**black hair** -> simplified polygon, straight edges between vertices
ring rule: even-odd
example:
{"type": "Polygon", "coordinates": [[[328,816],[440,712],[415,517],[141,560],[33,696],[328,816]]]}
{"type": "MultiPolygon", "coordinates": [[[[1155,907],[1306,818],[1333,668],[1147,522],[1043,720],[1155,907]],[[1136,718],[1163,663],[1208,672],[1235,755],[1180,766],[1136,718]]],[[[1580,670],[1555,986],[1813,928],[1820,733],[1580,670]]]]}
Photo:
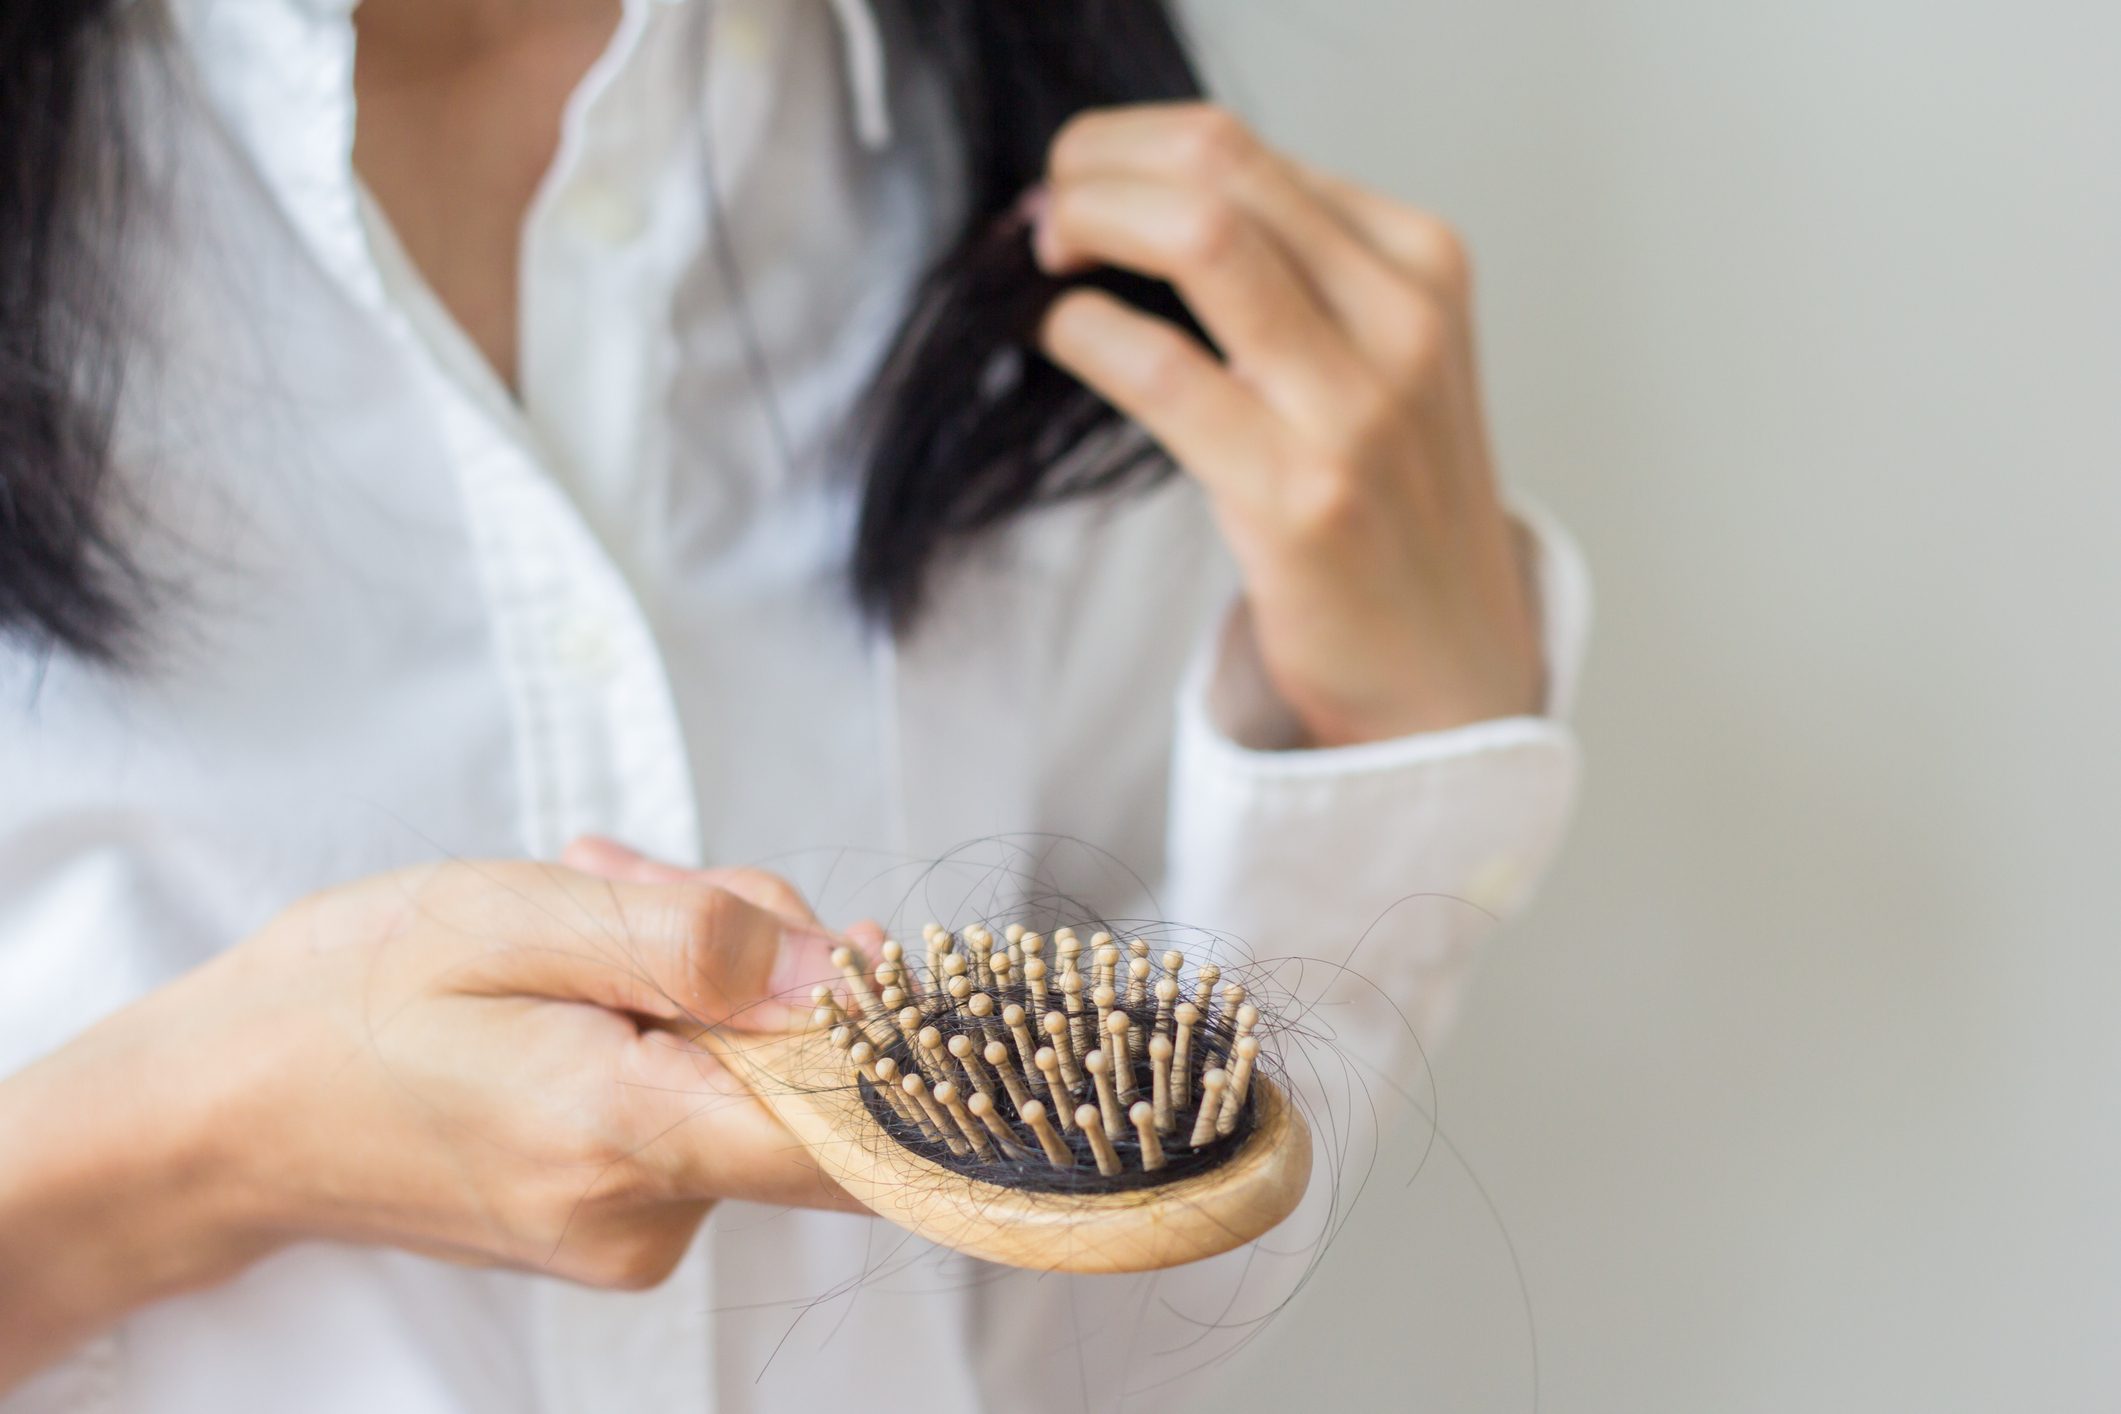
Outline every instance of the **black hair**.
{"type": "Polygon", "coordinates": [[[120,357],[116,255],[128,145],[113,0],[10,1],[0,4],[0,633],[105,659],[121,657],[137,630],[139,580],[111,525],[109,449],[120,357]]]}
{"type": "MultiPolygon", "coordinates": [[[[1151,481],[1169,468],[1106,404],[1030,348],[1039,317],[1062,286],[1035,266],[1018,203],[1043,173],[1048,145],[1071,116],[1095,106],[1200,97],[1203,87],[1165,0],[1077,0],[1053,6],[1002,0],[902,0],[903,22],[944,80],[959,136],[966,189],[962,228],[920,284],[907,318],[857,417],[866,467],[850,571],[852,594],[867,617],[902,633],[916,620],[939,555],[1040,502],[1151,481]]],[[[105,662],[127,660],[152,606],[113,521],[110,433],[124,354],[121,251],[128,146],[121,67],[123,0],[0,0],[0,636],[105,662]]],[[[1165,285],[1100,271],[1086,278],[1177,320],[1185,311],[1165,285]]]]}
{"type": "MultiPolygon", "coordinates": [[[[1083,110],[1118,104],[1199,98],[1204,88],[1165,0],[1075,0],[1062,4],[1021,4],[1006,0],[913,0],[907,7],[924,46],[947,80],[965,160],[969,211],[957,242],[926,278],[913,312],[871,394],[867,473],[852,566],[853,587],[864,610],[901,630],[913,622],[939,552],[1038,503],[1149,481],[1169,471],[1168,464],[1147,442],[1125,437],[1123,420],[1065,371],[1029,351],[1038,321],[1064,283],[1042,276],[1033,259],[1024,221],[1011,218],[1024,192],[1041,178],[1051,142],[1065,123],[1083,110]]],[[[1169,286],[1109,270],[1081,277],[1200,333],[1169,286]]]]}

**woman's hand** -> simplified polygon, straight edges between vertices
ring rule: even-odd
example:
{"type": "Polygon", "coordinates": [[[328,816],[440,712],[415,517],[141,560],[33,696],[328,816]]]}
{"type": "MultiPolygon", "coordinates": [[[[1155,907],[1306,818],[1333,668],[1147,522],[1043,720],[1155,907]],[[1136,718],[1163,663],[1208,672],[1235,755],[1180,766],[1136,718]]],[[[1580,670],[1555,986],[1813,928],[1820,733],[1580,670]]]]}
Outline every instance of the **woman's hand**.
{"type": "Polygon", "coordinates": [[[1226,111],[1198,104],[1094,111],[1069,124],[1055,142],[1034,233],[1040,264],[1056,274],[1102,263],[1170,281],[1220,350],[1221,358],[1180,329],[1096,290],[1075,290],[1056,302],[1043,331],[1047,354],[1148,430],[1205,489],[1241,569],[1260,656],[1276,688],[1319,745],[1347,744],[1539,709],[1544,677],[1535,614],[1514,527],[1499,504],[1477,388],[1465,250],[1441,221],[1276,155],[1226,111]]]}
{"type": "Polygon", "coordinates": [[[282,1244],[307,1237],[390,1245],[468,1264],[518,1267],[616,1289],[648,1286],[668,1275],[716,1198],[828,1207],[853,1206],[752,1096],[682,1035],[700,1024],[782,1027],[801,983],[828,976],[831,939],[789,885],[753,871],[679,872],[600,843],[570,850],[574,868],[528,863],[453,863],[380,876],[303,900],[250,939],[0,1085],[0,1152],[0,1388],[142,1302],[223,1279],[282,1244]]]}

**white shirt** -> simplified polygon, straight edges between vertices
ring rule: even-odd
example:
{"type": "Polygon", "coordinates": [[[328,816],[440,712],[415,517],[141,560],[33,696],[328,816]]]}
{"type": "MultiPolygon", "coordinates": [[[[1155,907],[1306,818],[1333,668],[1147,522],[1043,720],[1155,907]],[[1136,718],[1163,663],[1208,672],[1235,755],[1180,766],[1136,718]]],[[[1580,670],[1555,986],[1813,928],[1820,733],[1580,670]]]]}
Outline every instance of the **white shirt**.
{"type": "MultiPolygon", "coordinates": [[[[1293,1077],[1323,1107],[1321,1164],[1359,1166],[1376,1132],[1351,1075],[1376,1095],[1425,1083],[1402,1013],[1425,1041],[1440,1031],[1492,920],[1519,907],[1561,836],[1577,770],[1571,736],[1552,714],[1331,751],[1289,751],[1197,489],[1180,478],[1147,495],[1040,510],[945,567],[931,618],[900,643],[862,630],[844,588],[854,480],[840,432],[957,202],[915,55],[882,36],[862,0],[642,0],[576,94],[522,239],[520,404],[508,398],[407,264],[352,175],[351,0],[173,0],[175,23],[141,71],[158,208],[141,219],[138,325],[117,451],[132,537],[164,583],[148,670],[119,675],[0,650],[0,1074],[248,934],[306,891],[442,854],[551,856],[575,834],[600,831],[677,862],[758,863],[790,875],[840,922],[871,912],[900,927],[1007,915],[1033,885],[995,864],[1033,861],[1107,916],[1174,918],[1312,962],[1276,975],[1353,1067],[1293,1077]],[[743,349],[746,322],[762,344],[770,397],[743,349]]],[[[882,1376],[918,1354],[919,1408],[1097,1408],[1219,1354],[1288,1292],[1336,1199],[1323,1180],[1275,1247],[1150,1278],[1046,1279],[957,1259],[873,1220],[722,1205],[678,1273],[653,1293],[611,1294],[377,1250],[298,1245],[220,1288],[144,1309],[0,1407],[170,1411],[800,1410],[845,1401],[889,1408],[882,1376]]],[[[1555,712],[1567,701],[1588,613],[1584,575],[1563,538],[1534,514],[1555,712]]]]}

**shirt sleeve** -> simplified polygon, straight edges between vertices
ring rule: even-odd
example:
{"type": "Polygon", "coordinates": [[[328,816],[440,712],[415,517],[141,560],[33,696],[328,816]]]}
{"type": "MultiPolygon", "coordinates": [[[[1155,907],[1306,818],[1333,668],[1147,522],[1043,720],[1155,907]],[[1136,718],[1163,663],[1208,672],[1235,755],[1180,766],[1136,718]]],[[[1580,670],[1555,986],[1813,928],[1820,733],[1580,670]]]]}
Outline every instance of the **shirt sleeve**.
{"type": "Polygon", "coordinates": [[[1518,511],[1530,534],[1550,684],[1548,712],[1351,747],[1320,750],[1273,749],[1293,737],[1291,719],[1266,684],[1240,609],[1230,611],[1205,644],[1180,700],[1164,900],[1174,915],[1231,937],[1239,975],[1275,1021],[1276,1076],[1308,1119],[1314,1144],[1313,1178],[1298,1211],[1266,1240],[1215,1259],[1147,1276],[1144,1309],[1162,1313],[1165,1355],[1139,1362],[1128,1378],[1141,1388],[1204,1366],[1249,1337],[1290,1299],[1345,1218],[1387,1128],[1434,1115],[1427,1055],[1449,1024],[1483,945],[1499,923],[1524,907],[1563,838],[1579,778],[1578,748],[1564,716],[1577,684],[1589,622],[1589,586],[1580,555],[1564,531],[1535,507],[1518,511]]]}
{"type": "Polygon", "coordinates": [[[1517,511],[1529,534],[1548,673],[1548,711],[1341,748],[1285,749],[1298,736],[1293,717],[1268,684],[1241,604],[1228,611],[1199,654],[1180,697],[1167,847],[1166,899],[1176,917],[1241,937],[1254,958],[1305,957],[1318,969],[1346,969],[1348,985],[1396,1003],[1424,1043],[1438,1038],[1449,1022],[1478,949],[1497,923],[1522,909],[1558,848],[1573,804],[1579,771],[1576,741],[1565,720],[1580,674],[1590,615],[1589,579],[1576,546],[1551,516],[1528,504],[1517,511]]]}

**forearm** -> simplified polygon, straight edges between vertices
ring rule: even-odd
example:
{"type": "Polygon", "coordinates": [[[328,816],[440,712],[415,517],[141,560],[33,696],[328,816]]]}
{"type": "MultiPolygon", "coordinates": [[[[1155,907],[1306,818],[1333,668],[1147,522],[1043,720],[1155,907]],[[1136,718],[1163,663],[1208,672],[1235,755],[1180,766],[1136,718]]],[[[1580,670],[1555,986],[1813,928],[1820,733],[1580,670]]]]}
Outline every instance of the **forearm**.
{"type": "Polygon", "coordinates": [[[642,1013],[753,1016],[778,992],[772,971],[786,949],[829,942],[786,881],[742,869],[632,879],[519,860],[430,865],[357,881],[292,904],[254,935],[0,1083],[0,1391],[20,1382],[140,1306],[229,1279],[282,1244],[321,1238],[386,1246],[476,1265],[504,1264],[607,1288],[635,1289],[666,1276],[686,1253],[709,1203],[729,1196],[779,1204],[845,1202],[809,1165],[790,1163],[790,1137],[757,1105],[706,1106],[698,1056],[642,1037],[634,1018],[642,1013]]]}
{"type": "Polygon", "coordinates": [[[0,1391],[7,1390],[146,1303],[227,1278],[263,1252],[266,1243],[239,1238],[201,1116],[203,1096],[187,1095],[164,1055],[133,1055],[120,1018],[95,1029],[69,1046],[0,1083],[0,1339],[0,1391]]]}

